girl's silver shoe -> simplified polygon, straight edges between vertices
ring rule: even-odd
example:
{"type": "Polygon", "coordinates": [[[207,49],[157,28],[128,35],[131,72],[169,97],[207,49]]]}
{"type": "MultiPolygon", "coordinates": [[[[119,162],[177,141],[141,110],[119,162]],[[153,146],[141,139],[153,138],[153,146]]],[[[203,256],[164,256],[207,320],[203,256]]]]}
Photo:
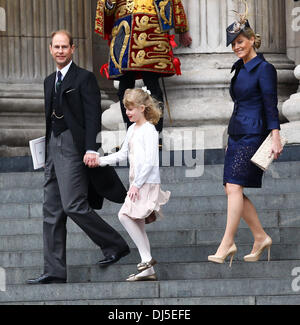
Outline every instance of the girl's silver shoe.
{"type": "Polygon", "coordinates": [[[125,280],[129,282],[142,281],[157,281],[157,277],[155,273],[154,274],[145,276],[137,276],[140,274],[132,274],[125,280]]]}
{"type": "Polygon", "coordinates": [[[152,258],[151,261],[147,262],[143,262],[138,264],[137,267],[138,271],[140,271],[140,272],[148,269],[152,267],[156,264],[157,264],[157,261],[156,260],[152,258]]]}

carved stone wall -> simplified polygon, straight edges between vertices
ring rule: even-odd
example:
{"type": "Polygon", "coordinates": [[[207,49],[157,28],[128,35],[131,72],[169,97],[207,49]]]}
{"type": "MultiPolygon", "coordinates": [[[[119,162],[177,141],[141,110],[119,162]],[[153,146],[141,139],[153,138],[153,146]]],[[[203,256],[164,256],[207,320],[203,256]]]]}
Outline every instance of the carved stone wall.
{"type": "Polygon", "coordinates": [[[92,33],[91,28],[92,22],[90,5],[90,1],[80,0],[0,0],[0,7],[5,8],[7,20],[7,27],[6,31],[0,34],[0,82],[25,83],[41,83],[46,76],[54,71],[54,66],[53,61],[49,54],[49,45],[51,32],[58,29],[67,29],[71,31],[78,46],[78,50],[74,58],[79,65],[92,69],[92,56],[91,45],[92,33]]]}
{"type": "MultiPolygon", "coordinates": [[[[287,31],[287,55],[298,64],[294,72],[296,78],[300,81],[300,3],[290,0],[286,0],[286,9],[287,31]]],[[[290,143],[300,144],[300,86],[298,87],[298,93],[292,94],[288,100],[284,102],[282,110],[284,115],[290,123],[283,124],[282,131],[285,134],[290,143]]]]}
{"type": "Polygon", "coordinates": [[[286,18],[287,24],[286,22],[287,30],[287,54],[290,59],[294,60],[296,64],[300,64],[300,2],[295,2],[292,0],[286,0],[286,18]]]}
{"type": "MultiPolygon", "coordinates": [[[[233,104],[229,94],[229,84],[232,76],[230,72],[232,65],[237,59],[230,46],[226,48],[226,27],[238,18],[233,11],[244,12],[245,8],[241,0],[182,0],[188,17],[193,42],[191,47],[187,48],[180,47],[175,50],[175,56],[180,57],[182,75],[165,79],[173,124],[169,119],[167,110],[165,110],[165,119],[163,135],[163,139],[168,139],[174,132],[187,130],[200,131],[204,133],[205,148],[219,148],[225,146],[227,135],[227,125],[233,109],[233,104]]],[[[276,66],[278,74],[278,82],[279,106],[281,122],[287,122],[282,113],[282,104],[297,88],[297,81],[293,75],[294,62],[287,58],[285,0],[248,0],[249,8],[249,19],[251,27],[262,36],[262,47],[258,50],[265,55],[266,59],[276,66]]],[[[118,122],[122,121],[117,105],[112,105],[111,109],[103,113],[103,122],[109,128],[116,130],[119,126],[115,118],[119,116],[118,122]]]]}
{"type": "MultiPolygon", "coordinates": [[[[231,48],[226,48],[226,27],[237,18],[232,10],[244,11],[244,6],[240,1],[232,0],[183,0],[189,19],[190,29],[193,39],[192,50],[188,49],[182,49],[177,53],[226,53],[231,52],[231,48]]],[[[285,18],[282,14],[285,10],[285,5],[284,0],[249,0],[249,11],[250,15],[249,19],[252,27],[261,35],[264,41],[261,51],[265,53],[286,53],[285,18]]]]}
{"type": "MultiPolygon", "coordinates": [[[[226,47],[226,27],[236,19],[233,9],[243,13],[244,7],[241,1],[237,0],[183,0],[190,24],[190,31],[193,41],[191,48],[179,48],[174,52],[181,58],[183,75],[169,78],[167,82],[170,101],[172,105],[175,126],[192,124],[197,125],[209,124],[214,125],[227,124],[231,111],[232,103],[229,97],[228,88],[231,77],[230,70],[233,63],[237,59],[233,53],[231,47],[226,47]]],[[[279,80],[279,95],[280,103],[287,99],[290,94],[295,88],[295,78],[293,74],[294,64],[286,55],[286,29],[285,0],[248,0],[249,8],[249,22],[255,32],[261,34],[262,40],[262,46],[259,50],[277,68],[279,80]]]]}
{"type": "Polygon", "coordinates": [[[43,81],[47,75],[55,71],[55,65],[49,52],[50,36],[53,31],[60,29],[68,29],[72,34],[77,48],[73,60],[81,66],[93,70],[93,55],[92,48],[93,22],[91,4],[91,0],[0,0],[0,7],[4,9],[6,14],[6,27],[4,31],[0,31],[0,155],[22,155],[28,153],[28,141],[33,138],[44,134],[44,106],[43,81]]]}
{"type": "MultiPolygon", "coordinates": [[[[59,29],[67,29],[71,31],[78,46],[74,59],[79,65],[95,72],[102,90],[103,108],[108,107],[112,101],[116,101],[116,92],[111,81],[107,81],[99,75],[99,69],[103,63],[107,62],[108,54],[108,45],[93,32],[96,0],[0,0],[0,49],[0,156],[4,147],[24,147],[28,145],[28,140],[44,133],[43,79],[56,69],[49,53],[50,36],[52,31],[59,29]]],[[[211,148],[223,146],[221,137],[226,133],[226,126],[232,111],[232,102],[229,96],[228,89],[231,76],[230,71],[232,64],[236,59],[230,47],[226,48],[226,27],[236,18],[232,10],[243,10],[240,0],[182,0],[188,16],[193,43],[190,48],[176,48],[175,55],[180,57],[182,64],[182,75],[166,78],[166,85],[173,121],[172,126],[165,111],[165,130],[183,127],[195,127],[208,132],[206,138],[206,147],[211,148]],[[211,139],[218,139],[211,144],[211,139]]],[[[297,82],[293,74],[294,60],[300,61],[297,55],[300,44],[299,33],[290,32],[291,17],[289,13],[293,6],[297,7],[292,0],[248,0],[250,12],[250,25],[262,35],[263,45],[259,52],[266,53],[266,57],[278,70],[280,104],[297,90],[297,82]]],[[[19,148],[9,154],[22,154],[19,148]]],[[[283,122],[285,117],[280,114],[283,122]]]]}

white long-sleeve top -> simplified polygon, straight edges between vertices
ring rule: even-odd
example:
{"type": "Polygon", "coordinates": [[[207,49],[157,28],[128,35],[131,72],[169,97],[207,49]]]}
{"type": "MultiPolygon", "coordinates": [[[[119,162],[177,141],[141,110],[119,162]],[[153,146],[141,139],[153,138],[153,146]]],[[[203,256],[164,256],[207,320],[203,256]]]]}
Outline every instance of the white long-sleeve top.
{"type": "Polygon", "coordinates": [[[118,162],[124,161],[128,158],[129,144],[133,131],[135,132],[133,140],[134,162],[134,180],[132,184],[140,189],[144,183],[149,183],[160,184],[159,161],[159,155],[158,140],[159,136],[153,124],[146,122],[143,125],[136,129],[135,130],[136,123],[132,124],[128,129],[122,148],[117,152],[104,157],[100,157],[100,166],[112,165],[118,162]]]}

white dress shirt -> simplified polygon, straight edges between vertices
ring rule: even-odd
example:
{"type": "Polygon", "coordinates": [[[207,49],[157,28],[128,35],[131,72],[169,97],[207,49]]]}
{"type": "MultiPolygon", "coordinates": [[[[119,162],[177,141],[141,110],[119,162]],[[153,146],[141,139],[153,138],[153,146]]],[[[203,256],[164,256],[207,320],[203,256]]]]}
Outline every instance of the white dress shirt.
{"type": "Polygon", "coordinates": [[[159,161],[159,153],[158,140],[159,136],[153,124],[146,122],[141,127],[135,128],[136,124],[135,123],[129,127],[123,144],[121,149],[117,152],[104,157],[100,157],[100,166],[112,165],[118,162],[126,160],[128,156],[129,142],[134,131],[133,145],[134,157],[134,180],[132,184],[140,189],[144,183],[160,184],[159,161]]]}
{"type": "Polygon", "coordinates": [[[57,83],[58,77],[58,71],[60,71],[62,75],[62,82],[67,73],[73,61],[71,59],[70,63],[60,70],[57,66],[56,72],[57,70],[55,84],[57,83]]]}

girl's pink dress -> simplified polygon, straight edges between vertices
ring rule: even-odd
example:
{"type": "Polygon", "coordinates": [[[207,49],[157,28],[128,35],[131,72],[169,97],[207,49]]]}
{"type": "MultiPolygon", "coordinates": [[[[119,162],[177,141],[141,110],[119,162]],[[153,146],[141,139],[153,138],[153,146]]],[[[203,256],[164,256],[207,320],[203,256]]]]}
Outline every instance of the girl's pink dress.
{"type": "MultiPolygon", "coordinates": [[[[139,191],[139,199],[134,202],[127,195],[124,203],[120,210],[119,214],[123,214],[134,219],[144,219],[148,217],[153,211],[161,217],[163,217],[161,206],[166,204],[169,200],[171,193],[168,191],[162,191],[159,184],[146,183],[142,185],[139,191]]],[[[131,138],[129,141],[129,162],[130,164],[129,177],[130,187],[134,180],[134,156],[133,143],[134,131],[131,138]]]]}

